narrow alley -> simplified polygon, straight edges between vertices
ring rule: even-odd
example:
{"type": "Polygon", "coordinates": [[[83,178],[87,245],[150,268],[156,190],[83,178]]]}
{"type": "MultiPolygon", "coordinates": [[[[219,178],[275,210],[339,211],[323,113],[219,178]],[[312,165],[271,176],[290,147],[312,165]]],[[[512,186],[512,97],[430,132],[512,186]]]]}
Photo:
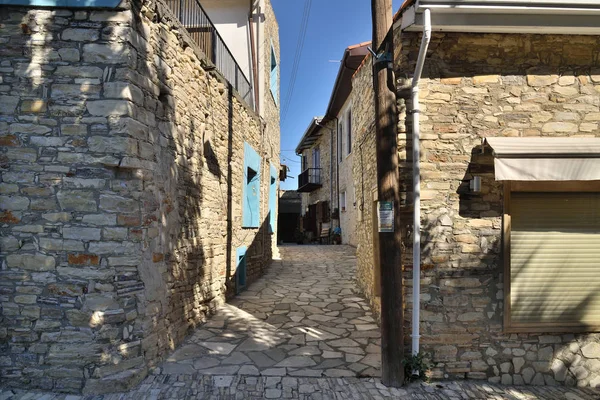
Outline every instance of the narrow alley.
{"type": "Polygon", "coordinates": [[[275,398],[310,399],[370,399],[393,398],[422,399],[547,399],[592,400],[596,394],[592,389],[536,386],[522,387],[492,385],[482,381],[438,382],[412,384],[400,389],[387,388],[380,383],[380,343],[378,327],[365,301],[358,293],[353,280],[356,266],[355,250],[348,246],[292,246],[280,248],[281,259],[274,261],[265,275],[229,303],[221,307],[218,313],[196,331],[136,388],[129,392],[94,396],[84,396],[16,390],[0,390],[0,400],[20,400],[33,399],[56,400],[195,399],[252,399],[275,398]]]}
{"type": "Polygon", "coordinates": [[[380,352],[379,329],[364,299],[357,294],[353,280],[356,261],[353,249],[346,246],[294,246],[281,248],[282,260],[276,260],[264,276],[228,304],[224,305],[214,317],[194,333],[181,348],[171,355],[163,365],[161,373],[167,375],[193,374],[197,372],[204,375],[244,375],[318,377],[380,376],[380,352]]]}

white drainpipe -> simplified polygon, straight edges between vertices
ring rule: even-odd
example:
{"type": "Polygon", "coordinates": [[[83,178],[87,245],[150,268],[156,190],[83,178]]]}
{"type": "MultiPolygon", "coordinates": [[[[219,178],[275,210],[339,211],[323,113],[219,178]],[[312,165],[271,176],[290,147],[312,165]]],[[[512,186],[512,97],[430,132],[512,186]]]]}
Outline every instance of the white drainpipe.
{"type": "Polygon", "coordinates": [[[420,299],[421,241],[420,233],[421,229],[420,212],[420,146],[419,89],[418,85],[420,80],[431,36],[431,26],[430,9],[424,9],[424,23],[422,41],[416,67],[413,78],[412,85],[413,123],[413,175],[414,211],[413,252],[413,301],[412,324],[412,355],[418,355],[420,346],[420,299]]]}

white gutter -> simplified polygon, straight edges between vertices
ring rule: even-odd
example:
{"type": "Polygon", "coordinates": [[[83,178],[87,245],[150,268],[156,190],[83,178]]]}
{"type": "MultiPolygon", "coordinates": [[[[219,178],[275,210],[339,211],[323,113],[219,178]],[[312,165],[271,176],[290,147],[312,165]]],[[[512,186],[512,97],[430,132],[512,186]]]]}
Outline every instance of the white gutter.
{"type": "Polygon", "coordinates": [[[420,145],[419,88],[419,81],[421,77],[429,44],[431,37],[431,23],[430,10],[425,8],[424,13],[423,36],[412,83],[413,136],[412,134],[413,146],[413,187],[414,198],[413,263],[413,301],[412,324],[412,354],[416,356],[419,352],[420,344],[420,280],[421,260],[420,253],[421,249],[420,192],[420,145]]]}

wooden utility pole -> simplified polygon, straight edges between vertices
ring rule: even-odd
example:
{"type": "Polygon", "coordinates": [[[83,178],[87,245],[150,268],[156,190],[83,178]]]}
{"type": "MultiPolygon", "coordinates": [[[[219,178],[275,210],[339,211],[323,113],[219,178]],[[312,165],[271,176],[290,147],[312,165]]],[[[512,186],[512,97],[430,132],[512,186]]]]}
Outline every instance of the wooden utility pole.
{"type": "Polygon", "coordinates": [[[377,55],[373,61],[373,78],[375,97],[376,141],[376,151],[378,190],[379,246],[379,253],[381,276],[381,313],[382,383],[387,386],[398,387],[404,383],[404,369],[402,364],[404,348],[403,319],[403,296],[401,255],[399,175],[397,144],[397,113],[393,67],[392,0],[372,0],[373,48],[377,55]]]}

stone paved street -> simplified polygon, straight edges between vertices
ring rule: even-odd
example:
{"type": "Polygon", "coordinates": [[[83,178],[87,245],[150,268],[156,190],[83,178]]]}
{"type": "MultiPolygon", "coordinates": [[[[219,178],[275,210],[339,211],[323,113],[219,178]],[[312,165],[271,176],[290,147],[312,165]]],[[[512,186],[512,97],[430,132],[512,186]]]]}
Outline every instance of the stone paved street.
{"type": "Polygon", "coordinates": [[[318,377],[380,376],[380,351],[379,330],[364,299],[357,294],[353,280],[356,261],[353,249],[345,246],[298,246],[281,248],[281,261],[275,261],[267,273],[235,299],[221,308],[217,315],[195,332],[160,368],[163,375],[174,375],[199,373],[203,375],[228,375],[318,377]]]}
{"type": "Polygon", "coordinates": [[[218,314],[200,328],[137,388],[127,393],[83,397],[64,394],[0,390],[0,400],[28,400],[32,399],[55,400],[220,399],[379,399],[383,398],[406,399],[482,399],[515,400],[519,399],[588,400],[600,398],[600,392],[589,389],[557,387],[515,387],[491,385],[481,381],[441,382],[413,384],[401,389],[389,389],[380,384],[377,377],[380,373],[379,332],[365,301],[357,294],[353,280],[355,266],[354,249],[344,246],[296,246],[280,248],[282,261],[275,261],[267,273],[246,291],[221,309],[218,314]]]}

